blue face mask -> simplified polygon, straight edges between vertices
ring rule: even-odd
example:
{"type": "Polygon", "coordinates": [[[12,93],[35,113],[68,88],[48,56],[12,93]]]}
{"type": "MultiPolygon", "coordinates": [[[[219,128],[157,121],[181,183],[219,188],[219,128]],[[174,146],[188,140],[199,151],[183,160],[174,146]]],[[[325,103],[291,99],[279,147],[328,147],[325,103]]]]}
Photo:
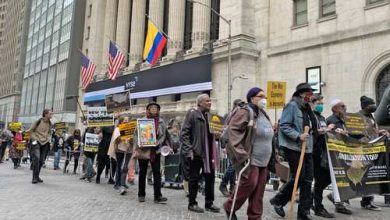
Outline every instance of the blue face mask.
{"type": "Polygon", "coordinates": [[[315,105],[315,106],[314,110],[319,113],[322,113],[323,111],[323,104],[319,104],[315,105]]]}

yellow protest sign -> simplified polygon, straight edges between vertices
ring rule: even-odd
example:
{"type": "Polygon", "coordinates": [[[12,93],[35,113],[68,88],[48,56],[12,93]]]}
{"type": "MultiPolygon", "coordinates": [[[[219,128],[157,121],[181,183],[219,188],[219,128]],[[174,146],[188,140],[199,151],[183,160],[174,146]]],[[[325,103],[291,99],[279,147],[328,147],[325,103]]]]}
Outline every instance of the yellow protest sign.
{"type": "Polygon", "coordinates": [[[26,149],[26,142],[24,141],[22,142],[20,142],[16,143],[16,149],[21,151],[26,149]]]}
{"type": "Polygon", "coordinates": [[[22,123],[20,122],[9,122],[8,124],[8,128],[10,131],[14,131],[16,132],[20,130],[22,126],[22,123]]]}
{"type": "Polygon", "coordinates": [[[267,84],[267,108],[272,109],[279,109],[284,107],[286,99],[286,82],[276,81],[268,81],[267,84]]]}
{"type": "Polygon", "coordinates": [[[126,140],[132,141],[133,137],[133,135],[137,126],[137,120],[133,120],[127,123],[119,124],[120,136],[121,140],[125,141],[126,140]]]}

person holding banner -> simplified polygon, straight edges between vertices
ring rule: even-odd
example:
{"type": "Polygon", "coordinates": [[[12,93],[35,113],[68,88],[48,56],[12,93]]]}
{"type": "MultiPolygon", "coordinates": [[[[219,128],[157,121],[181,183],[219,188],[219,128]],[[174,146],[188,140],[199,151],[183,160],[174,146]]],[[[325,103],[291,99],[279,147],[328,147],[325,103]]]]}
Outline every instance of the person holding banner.
{"type": "Polygon", "coordinates": [[[26,143],[24,142],[23,141],[22,131],[20,130],[18,131],[12,131],[13,136],[13,140],[11,146],[9,150],[9,155],[12,160],[14,164],[14,169],[15,169],[20,166],[21,159],[23,155],[23,151],[26,147],[26,143]]]}
{"type": "Polygon", "coordinates": [[[81,133],[79,129],[75,129],[72,136],[68,137],[68,138],[65,143],[66,151],[66,159],[64,168],[64,172],[65,174],[67,170],[67,166],[69,165],[69,163],[73,156],[74,158],[74,163],[73,174],[76,174],[77,169],[81,150],[81,133]]]}
{"type": "Polygon", "coordinates": [[[278,215],[284,217],[285,213],[283,207],[290,201],[292,196],[295,178],[299,178],[298,186],[300,190],[299,195],[299,203],[297,217],[300,220],[311,220],[310,209],[312,205],[311,190],[311,186],[313,179],[313,161],[312,157],[313,143],[313,133],[317,132],[317,130],[312,128],[317,128],[317,122],[309,104],[311,97],[313,94],[313,89],[308,83],[302,83],[297,86],[292,98],[288,104],[284,107],[280,121],[279,136],[279,144],[284,150],[285,156],[288,162],[290,170],[289,180],[270,201],[271,204],[278,215]],[[303,142],[307,142],[300,176],[296,176],[297,169],[300,162],[300,157],[301,147],[303,142]],[[304,133],[304,129],[306,126],[310,128],[309,133],[304,133]]]}
{"type": "Polygon", "coordinates": [[[84,180],[90,184],[91,180],[95,174],[94,168],[93,167],[94,161],[97,151],[97,147],[96,148],[92,148],[88,143],[88,145],[86,144],[90,141],[86,139],[89,138],[88,134],[91,134],[96,136],[97,138],[94,139],[93,143],[96,143],[97,146],[101,138],[101,132],[99,127],[90,127],[85,130],[82,143],[84,143],[83,153],[85,157],[86,165],[86,171],[84,175],[80,178],[80,180],[84,180]]]}
{"type": "Polygon", "coordinates": [[[50,147],[51,129],[52,124],[50,120],[53,114],[52,110],[48,109],[44,109],[42,114],[42,118],[41,118],[32,125],[30,129],[31,139],[31,147],[32,165],[33,173],[32,184],[35,184],[39,182],[43,182],[43,180],[39,177],[40,171],[45,161],[48,152],[50,147]]]}
{"type": "Polygon", "coordinates": [[[323,110],[323,96],[317,94],[312,96],[311,102],[313,109],[314,115],[317,121],[317,131],[313,136],[313,151],[314,173],[314,188],[313,193],[314,207],[314,211],[315,215],[320,216],[326,218],[334,218],[334,214],[332,214],[327,211],[322,203],[323,197],[323,192],[326,187],[331,183],[331,179],[328,161],[327,149],[326,138],[326,132],[333,128],[333,126],[327,127],[326,120],[322,114],[323,110]]]}
{"type": "Polygon", "coordinates": [[[122,124],[129,122],[129,118],[121,116],[118,121],[119,121],[118,125],[115,129],[113,133],[109,149],[108,148],[108,153],[110,157],[116,159],[116,170],[115,183],[114,188],[116,188],[120,195],[126,195],[128,186],[126,184],[126,180],[128,169],[128,164],[132,154],[133,149],[133,145],[128,138],[121,138],[119,127],[122,124]]]}
{"type": "Polygon", "coordinates": [[[196,199],[199,187],[199,182],[201,178],[201,173],[204,178],[205,186],[205,207],[206,211],[214,212],[216,213],[220,212],[220,208],[214,205],[214,195],[215,173],[217,158],[215,140],[214,135],[210,133],[208,115],[211,108],[211,100],[208,94],[201,94],[196,98],[197,108],[190,109],[186,114],[184,123],[183,123],[180,135],[181,149],[181,154],[183,158],[183,168],[184,176],[189,179],[189,199],[188,210],[199,213],[203,213],[205,210],[199,207],[196,199]]]}
{"type": "Polygon", "coordinates": [[[272,141],[274,133],[272,124],[269,117],[264,110],[266,106],[266,96],[264,91],[258,87],[254,87],[248,91],[247,96],[248,105],[238,106],[232,112],[228,118],[228,128],[229,138],[227,146],[227,151],[237,173],[243,172],[241,176],[238,180],[235,195],[231,195],[229,199],[224,204],[224,209],[228,217],[232,214],[232,219],[237,219],[235,212],[248,200],[249,204],[247,210],[248,220],[254,220],[261,219],[263,212],[263,198],[267,179],[268,171],[267,167],[269,163],[272,153],[272,141]],[[249,167],[244,168],[246,163],[250,163],[249,167]]]}
{"type": "Polygon", "coordinates": [[[146,119],[152,119],[154,122],[154,126],[156,137],[156,143],[148,147],[141,145],[141,135],[137,135],[139,130],[138,125],[134,135],[134,149],[135,156],[138,160],[139,166],[139,188],[138,192],[139,202],[145,202],[145,198],[146,192],[145,193],[147,169],[150,161],[152,169],[153,174],[154,198],[154,203],[165,203],[168,199],[162,195],[161,190],[161,154],[160,150],[162,146],[166,145],[170,146],[170,138],[167,127],[164,121],[160,116],[160,110],[161,108],[159,104],[153,102],[146,105],[146,119]]]}
{"type": "MultiPolygon", "coordinates": [[[[102,127],[101,129],[102,139],[99,144],[99,147],[97,157],[97,168],[96,183],[100,185],[100,179],[102,172],[103,174],[104,168],[106,171],[106,179],[108,175],[108,171],[110,171],[110,159],[108,155],[108,151],[112,136],[114,128],[113,126],[109,126],[107,127],[102,127]]],[[[114,178],[115,174],[114,172],[110,172],[110,177],[108,182],[114,184],[114,178]]],[[[116,169],[116,167],[115,167],[111,169],[116,169]]]]}

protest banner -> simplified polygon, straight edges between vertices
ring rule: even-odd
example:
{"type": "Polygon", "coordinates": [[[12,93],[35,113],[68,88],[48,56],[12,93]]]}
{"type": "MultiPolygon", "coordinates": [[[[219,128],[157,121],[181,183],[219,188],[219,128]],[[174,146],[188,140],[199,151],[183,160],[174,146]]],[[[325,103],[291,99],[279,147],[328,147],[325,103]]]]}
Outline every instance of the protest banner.
{"type": "Polygon", "coordinates": [[[26,131],[22,133],[23,137],[24,142],[25,141],[29,141],[31,138],[31,133],[28,131],[26,131]]]}
{"type": "Polygon", "coordinates": [[[106,107],[88,107],[88,111],[87,118],[88,127],[100,127],[113,126],[114,124],[114,120],[112,115],[108,114],[106,107]]]}
{"type": "Polygon", "coordinates": [[[58,122],[54,124],[54,126],[55,130],[62,130],[66,129],[66,123],[64,122],[58,122]]]}
{"type": "Polygon", "coordinates": [[[133,120],[127,123],[119,124],[120,136],[120,137],[122,141],[129,140],[131,142],[133,139],[133,135],[137,126],[137,120],[133,120]]]}
{"type": "Polygon", "coordinates": [[[131,103],[130,102],[130,93],[129,91],[119,92],[121,93],[110,94],[105,96],[105,104],[108,112],[121,112],[126,110],[130,108],[131,103]]]}
{"type": "Polygon", "coordinates": [[[22,128],[22,123],[20,122],[9,122],[8,125],[8,130],[17,132],[18,131],[22,128]]]}
{"type": "Polygon", "coordinates": [[[267,108],[270,109],[280,109],[284,107],[286,99],[286,82],[274,81],[268,81],[267,84],[267,108]]]}
{"type": "Polygon", "coordinates": [[[337,190],[340,194],[335,196],[342,201],[367,195],[390,193],[390,177],[388,160],[389,154],[383,138],[379,138],[369,143],[362,142],[356,139],[346,136],[328,133],[328,137],[327,144],[330,162],[329,167],[331,170],[333,186],[337,186],[337,190]]]}
{"type": "Polygon", "coordinates": [[[94,153],[98,151],[99,143],[100,142],[99,138],[97,134],[90,133],[86,133],[85,137],[85,141],[84,150],[86,152],[94,152],[94,153]]]}
{"type": "Polygon", "coordinates": [[[223,129],[223,118],[220,116],[216,114],[209,114],[209,127],[210,133],[215,134],[221,134],[223,129]]]}
{"type": "Polygon", "coordinates": [[[345,118],[345,125],[346,129],[350,135],[365,135],[366,133],[366,127],[364,119],[362,114],[357,113],[346,113],[345,118]]]}
{"type": "Polygon", "coordinates": [[[27,148],[27,144],[26,141],[21,141],[23,142],[17,142],[16,145],[16,149],[20,151],[22,151],[26,149],[27,148]]]}
{"type": "Polygon", "coordinates": [[[155,124],[154,119],[137,119],[137,125],[138,139],[138,143],[140,147],[154,147],[157,145],[157,141],[155,129],[155,124]]]}

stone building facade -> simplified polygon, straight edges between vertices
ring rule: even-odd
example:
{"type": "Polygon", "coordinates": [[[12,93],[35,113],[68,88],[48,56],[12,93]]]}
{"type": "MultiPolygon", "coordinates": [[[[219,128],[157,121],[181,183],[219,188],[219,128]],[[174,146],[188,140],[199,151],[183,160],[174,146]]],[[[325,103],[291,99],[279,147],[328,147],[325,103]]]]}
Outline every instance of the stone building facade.
{"type": "MultiPolygon", "coordinates": [[[[186,110],[195,105],[195,97],[202,92],[210,92],[213,102],[212,110],[224,116],[228,109],[228,57],[227,42],[229,34],[228,24],[210,11],[209,6],[226,19],[231,20],[232,64],[231,99],[241,98],[245,100],[246,93],[249,88],[256,85],[266,89],[267,81],[287,81],[287,100],[293,94],[296,84],[306,81],[308,73],[313,69],[320,74],[321,93],[325,96],[325,115],[330,113],[329,101],[334,98],[339,98],[345,101],[350,111],[358,111],[360,106],[359,97],[364,94],[379,100],[384,89],[390,81],[390,0],[384,0],[271,0],[256,1],[252,0],[198,0],[193,3],[183,0],[114,0],[110,1],[98,0],[87,0],[83,50],[98,67],[94,84],[85,91],[80,91],[86,105],[104,105],[104,95],[128,89],[132,92],[132,111],[137,114],[143,112],[146,104],[151,101],[156,101],[162,104],[162,112],[168,114],[184,114],[186,110]],[[181,91],[182,85],[177,85],[179,89],[161,92],[161,85],[168,81],[175,81],[176,77],[166,78],[156,75],[157,85],[132,91],[120,82],[135,82],[135,78],[159,72],[163,74],[167,71],[173,72],[183,64],[180,74],[197,75],[192,69],[196,69],[196,59],[211,55],[211,67],[197,63],[207,70],[205,74],[210,74],[211,85],[181,91]],[[167,48],[157,65],[152,66],[142,61],[142,56],[146,31],[146,13],[169,37],[167,48]],[[120,49],[127,57],[117,82],[106,79],[108,40],[115,41],[120,49]]],[[[269,115],[275,115],[273,109],[269,115]]],[[[277,110],[278,116],[282,110],[277,110]]]]}

